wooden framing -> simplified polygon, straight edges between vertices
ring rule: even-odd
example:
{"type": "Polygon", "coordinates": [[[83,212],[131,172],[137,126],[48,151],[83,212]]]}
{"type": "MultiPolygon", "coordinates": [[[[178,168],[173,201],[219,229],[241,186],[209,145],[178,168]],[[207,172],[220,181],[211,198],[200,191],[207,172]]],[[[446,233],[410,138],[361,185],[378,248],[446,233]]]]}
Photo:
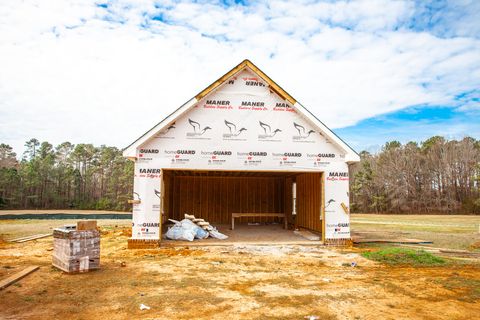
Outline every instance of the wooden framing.
{"type": "MultiPolygon", "coordinates": [[[[322,240],[325,241],[325,176],[323,172],[316,171],[300,172],[272,171],[220,171],[163,169],[161,177],[162,201],[161,206],[160,224],[164,223],[168,218],[179,220],[183,219],[183,213],[189,213],[215,224],[231,224],[232,213],[269,213],[274,215],[281,213],[285,218],[283,222],[292,224],[300,222],[299,226],[322,234],[322,240]],[[297,215],[294,221],[292,215],[292,184],[295,179],[297,183],[297,215]]],[[[281,217],[272,216],[250,217],[236,217],[243,222],[282,222],[281,217]]]]}
{"type": "Polygon", "coordinates": [[[305,228],[314,231],[319,232],[323,231],[323,219],[321,219],[322,207],[322,203],[325,201],[322,198],[322,172],[313,173],[303,173],[296,176],[297,200],[297,213],[296,222],[299,227],[305,228]]]}
{"type": "Polygon", "coordinates": [[[284,222],[284,229],[287,229],[287,225],[286,214],[284,213],[232,213],[231,216],[231,230],[234,230],[234,220],[235,218],[248,217],[278,217],[283,218],[284,222]]]}
{"type": "Polygon", "coordinates": [[[325,174],[326,173],[322,172],[321,177],[321,209],[322,229],[322,242],[325,243],[325,239],[326,239],[325,235],[326,227],[326,221],[325,202],[325,185],[326,181],[325,178],[325,174]]]}
{"type": "Polygon", "coordinates": [[[165,170],[161,169],[160,176],[160,197],[159,202],[160,200],[159,215],[159,239],[160,243],[162,241],[163,229],[162,227],[163,223],[163,217],[165,213],[164,209],[165,199],[164,194],[165,196],[165,190],[164,175],[164,171],[165,170]]]}
{"type": "Polygon", "coordinates": [[[282,98],[287,101],[293,106],[296,102],[296,100],[256,66],[252,62],[246,59],[232,69],[210,85],[194,97],[199,101],[213,91],[230,78],[244,69],[248,67],[249,68],[260,76],[268,85],[270,89],[282,98]]]}

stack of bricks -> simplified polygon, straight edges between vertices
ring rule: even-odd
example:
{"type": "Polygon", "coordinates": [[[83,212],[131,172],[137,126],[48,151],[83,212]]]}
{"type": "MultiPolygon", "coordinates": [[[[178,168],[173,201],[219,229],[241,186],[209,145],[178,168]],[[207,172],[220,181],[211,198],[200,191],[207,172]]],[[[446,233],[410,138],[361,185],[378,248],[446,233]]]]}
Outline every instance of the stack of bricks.
{"type": "Polygon", "coordinates": [[[54,239],[54,245],[52,265],[68,273],[85,272],[92,270],[99,269],[100,265],[100,234],[96,227],[96,221],[79,221],[76,227],[66,226],[62,228],[54,229],[53,235],[54,239]]]}

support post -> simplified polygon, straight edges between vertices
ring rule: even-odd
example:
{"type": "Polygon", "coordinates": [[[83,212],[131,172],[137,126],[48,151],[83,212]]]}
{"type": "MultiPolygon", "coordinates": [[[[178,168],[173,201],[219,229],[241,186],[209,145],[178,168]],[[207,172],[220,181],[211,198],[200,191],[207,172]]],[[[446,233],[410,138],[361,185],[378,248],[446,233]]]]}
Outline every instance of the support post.
{"type": "Polygon", "coordinates": [[[164,207],[164,196],[165,192],[164,179],[164,173],[163,169],[161,169],[160,174],[160,199],[159,222],[159,242],[160,244],[162,240],[163,230],[163,223],[164,207]]]}
{"type": "Polygon", "coordinates": [[[322,172],[321,175],[321,203],[320,214],[322,222],[322,241],[325,245],[325,239],[326,241],[325,234],[325,229],[326,231],[325,225],[326,221],[325,202],[325,182],[326,184],[325,177],[325,172],[322,172]]]}

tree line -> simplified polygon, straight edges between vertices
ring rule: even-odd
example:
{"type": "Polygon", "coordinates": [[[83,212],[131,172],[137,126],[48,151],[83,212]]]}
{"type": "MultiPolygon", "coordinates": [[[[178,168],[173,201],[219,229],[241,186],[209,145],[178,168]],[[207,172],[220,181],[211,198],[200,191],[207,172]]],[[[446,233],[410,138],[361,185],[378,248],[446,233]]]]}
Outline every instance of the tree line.
{"type": "Polygon", "coordinates": [[[361,162],[350,167],[351,199],[351,208],[353,212],[398,213],[459,213],[476,214],[480,213],[480,141],[469,137],[459,140],[448,140],[440,136],[435,136],[419,144],[415,142],[409,142],[403,145],[397,141],[388,142],[382,148],[380,152],[373,154],[364,151],[360,153],[361,162]]]}
{"type": "MultiPolygon", "coordinates": [[[[352,212],[398,213],[480,213],[480,141],[469,137],[459,140],[448,140],[439,136],[435,136],[421,143],[411,142],[402,145],[399,141],[387,142],[378,153],[372,154],[365,151],[360,153],[361,162],[350,167],[350,192],[352,212]]],[[[91,144],[73,144],[67,141],[55,147],[48,143],[32,139],[25,143],[26,150],[20,161],[10,145],[0,143],[0,209],[66,209],[131,210],[127,200],[132,199],[134,167],[132,162],[122,157],[121,150],[115,147],[102,146],[96,147],[91,144]]]]}
{"type": "Polygon", "coordinates": [[[36,139],[32,139],[25,143],[26,150],[20,161],[12,148],[6,144],[0,144],[0,209],[67,209],[130,210],[127,200],[131,198],[133,187],[133,163],[122,157],[121,150],[114,147],[103,146],[97,147],[91,144],[73,144],[67,141],[55,147],[48,142],[40,142],[36,139]]]}

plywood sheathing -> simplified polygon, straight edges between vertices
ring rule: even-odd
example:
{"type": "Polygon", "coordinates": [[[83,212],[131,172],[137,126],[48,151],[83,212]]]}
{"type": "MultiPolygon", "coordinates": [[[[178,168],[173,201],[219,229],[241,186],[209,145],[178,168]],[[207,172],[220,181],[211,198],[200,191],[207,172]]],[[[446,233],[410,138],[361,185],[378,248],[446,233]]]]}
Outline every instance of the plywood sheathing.
{"type": "Polygon", "coordinates": [[[322,173],[304,173],[296,176],[297,194],[297,207],[296,224],[300,227],[319,232],[322,232],[323,227],[321,217],[321,203],[323,202],[322,195],[322,173]]]}

